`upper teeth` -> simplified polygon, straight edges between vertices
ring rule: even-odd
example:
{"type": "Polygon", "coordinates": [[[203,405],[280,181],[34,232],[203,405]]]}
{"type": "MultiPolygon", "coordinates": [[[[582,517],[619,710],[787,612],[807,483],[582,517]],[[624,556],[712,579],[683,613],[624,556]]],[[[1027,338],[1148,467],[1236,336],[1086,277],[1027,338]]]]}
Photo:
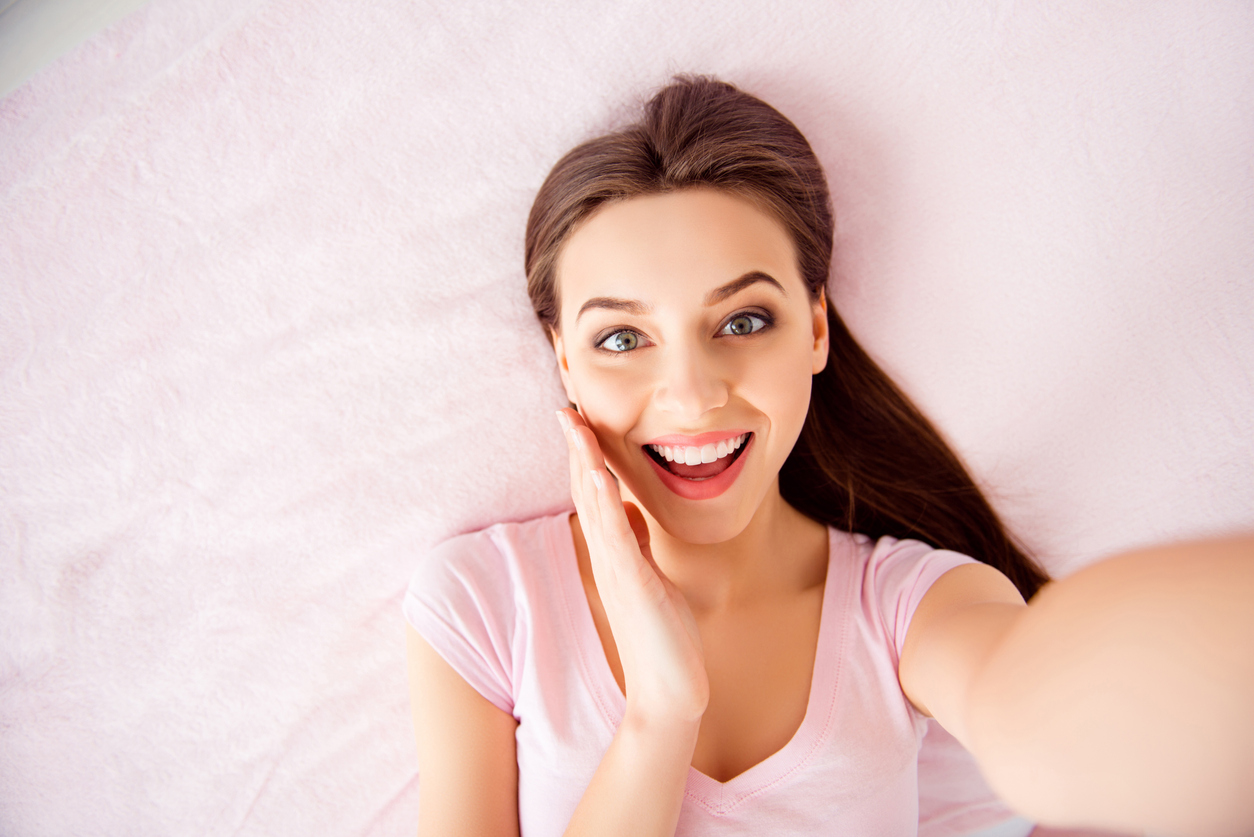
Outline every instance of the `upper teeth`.
{"type": "Polygon", "coordinates": [[[748,436],[747,432],[739,436],[699,447],[693,446],[677,446],[649,445],[649,447],[667,460],[691,466],[704,463],[710,463],[727,456],[742,446],[748,436]]]}

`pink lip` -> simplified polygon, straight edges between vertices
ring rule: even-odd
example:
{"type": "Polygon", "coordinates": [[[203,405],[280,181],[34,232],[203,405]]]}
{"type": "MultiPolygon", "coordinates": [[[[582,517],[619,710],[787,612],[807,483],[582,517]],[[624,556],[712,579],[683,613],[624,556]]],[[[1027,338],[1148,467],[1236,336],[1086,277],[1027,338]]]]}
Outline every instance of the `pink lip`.
{"type": "Polygon", "coordinates": [[[673,435],[668,435],[651,440],[648,444],[667,446],[686,446],[699,447],[709,444],[715,444],[720,441],[732,439],[750,432],[746,430],[733,430],[729,431],[712,431],[695,436],[673,435]]]}
{"type": "MultiPolygon", "coordinates": [[[[691,480],[679,477],[660,465],[653,457],[646,453],[641,452],[649,462],[664,485],[674,493],[683,498],[691,500],[700,500],[711,499],[720,495],[730,488],[743,469],[750,449],[757,437],[751,435],[743,447],[735,462],[724,471],[716,476],[703,480],[691,480]]],[[[704,439],[711,437],[716,441],[728,437],[715,434],[704,434],[697,437],[686,437],[672,436],[665,439],[685,439],[689,438],[704,439]]],[[[652,444],[681,444],[676,442],[661,441],[652,444]]],[[[694,446],[695,442],[686,442],[694,446]]]]}

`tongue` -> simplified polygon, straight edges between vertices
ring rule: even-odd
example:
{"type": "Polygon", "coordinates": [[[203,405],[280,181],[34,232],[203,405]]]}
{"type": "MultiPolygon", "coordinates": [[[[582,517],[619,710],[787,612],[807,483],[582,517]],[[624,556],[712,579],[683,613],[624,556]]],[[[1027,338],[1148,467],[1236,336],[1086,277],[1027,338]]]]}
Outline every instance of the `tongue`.
{"type": "Polygon", "coordinates": [[[728,468],[735,456],[727,456],[710,463],[703,463],[691,466],[677,462],[670,462],[666,463],[670,471],[676,475],[688,479],[705,479],[716,476],[728,468]]]}

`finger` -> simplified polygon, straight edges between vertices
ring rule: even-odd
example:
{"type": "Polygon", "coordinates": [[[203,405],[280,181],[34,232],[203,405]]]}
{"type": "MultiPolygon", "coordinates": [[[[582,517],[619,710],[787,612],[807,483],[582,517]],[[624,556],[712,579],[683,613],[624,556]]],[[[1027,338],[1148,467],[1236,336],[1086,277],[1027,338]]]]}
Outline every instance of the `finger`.
{"type": "Polygon", "coordinates": [[[579,520],[588,552],[594,578],[608,608],[613,600],[612,590],[618,577],[618,552],[612,535],[606,531],[607,510],[612,517],[613,512],[612,503],[605,504],[608,482],[603,471],[581,467],[577,478],[585,481],[585,490],[582,503],[577,505],[579,520]]]}
{"type": "Polygon", "coordinates": [[[592,430],[585,425],[572,426],[571,433],[583,459],[584,467],[590,470],[605,469],[605,461],[596,438],[592,430]]]}
{"type": "MultiPolygon", "coordinates": [[[[581,417],[571,411],[564,411],[572,424],[569,434],[584,473],[578,476],[572,469],[572,481],[580,480],[584,492],[581,500],[576,501],[585,538],[589,543],[595,577],[600,566],[617,579],[625,569],[637,575],[648,570],[644,564],[652,564],[650,559],[640,560],[643,553],[639,536],[629,519],[616,482],[609,471],[595,435],[581,417]]],[[[648,530],[638,509],[634,506],[646,547],[648,542],[648,530]]]]}
{"type": "MultiPolygon", "coordinates": [[[[558,417],[567,429],[566,434],[570,459],[571,492],[585,537],[590,546],[604,544],[602,521],[603,517],[600,500],[605,488],[605,479],[608,475],[595,436],[578,415],[570,410],[561,410],[558,417]]],[[[595,563],[604,550],[590,548],[595,563]]]]}
{"type": "Polygon", "coordinates": [[[568,453],[571,496],[578,510],[582,506],[583,488],[586,471],[582,464],[582,456],[578,448],[572,432],[573,428],[569,418],[564,414],[568,411],[558,411],[559,422],[562,424],[568,448],[568,453]]]}
{"type": "MultiPolygon", "coordinates": [[[[582,415],[573,409],[565,408],[556,412],[566,432],[575,432],[580,439],[583,447],[592,449],[599,458],[600,454],[599,444],[594,433],[582,415]]],[[[595,458],[589,461],[599,462],[601,460],[595,458]]]]}
{"type": "Polygon", "coordinates": [[[567,431],[576,424],[584,424],[581,416],[575,411],[569,408],[564,408],[556,411],[557,417],[562,426],[563,432],[567,431]]]}
{"type": "Polygon", "coordinates": [[[579,416],[571,410],[559,411],[559,420],[566,429],[570,472],[571,497],[587,539],[591,542],[600,540],[598,533],[600,515],[597,509],[597,491],[592,482],[588,464],[587,436],[589,432],[579,416]]]}
{"type": "Polygon", "coordinates": [[[661,579],[666,579],[665,574],[657,564],[651,553],[650,544],[650,533],[643,513],[637,505],[629,500],[623,503],[628,522],[637,542],[641,556],[650,569],[661,579]]]}
{"type": "Polygon", "coordinates": [[[606,468],[602,467],[591,471],[596,487],[598,519],[595,528],[605,546],[609,560],[618,574],[627,571],[636,574],[646,574],[652,562],[647,556],[649,533],[642,514],[635,504],[623,501],[617,484],[606,468]]]}

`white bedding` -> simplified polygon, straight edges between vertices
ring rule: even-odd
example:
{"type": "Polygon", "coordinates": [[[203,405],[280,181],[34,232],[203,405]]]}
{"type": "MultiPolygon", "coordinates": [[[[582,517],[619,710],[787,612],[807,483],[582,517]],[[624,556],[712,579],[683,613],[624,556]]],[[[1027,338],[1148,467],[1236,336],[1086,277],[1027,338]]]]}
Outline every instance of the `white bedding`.
{"type": "Polygon", "coordinates": [[[1058,574],[1140,542],[1254,527],[1254,6],[1245,3],[933,2],[708,2],[389,3],[156,0],[46,67],[0,103],[0,834],[268,835],[412,833],[418,800],[398,604],[416,553],[455,532],[557,510],[567,504],[564,449],[552,411],[564,403],[551,358],[524,294],[520,240],[530,199],[552,163],[571,145],[630,116],[634,104],[675,71],[712,72],[766,98],[799,123],[828,167],[838,220],[833,296],[856,334],[946,431],[1024,542],[1058,574]]]}

